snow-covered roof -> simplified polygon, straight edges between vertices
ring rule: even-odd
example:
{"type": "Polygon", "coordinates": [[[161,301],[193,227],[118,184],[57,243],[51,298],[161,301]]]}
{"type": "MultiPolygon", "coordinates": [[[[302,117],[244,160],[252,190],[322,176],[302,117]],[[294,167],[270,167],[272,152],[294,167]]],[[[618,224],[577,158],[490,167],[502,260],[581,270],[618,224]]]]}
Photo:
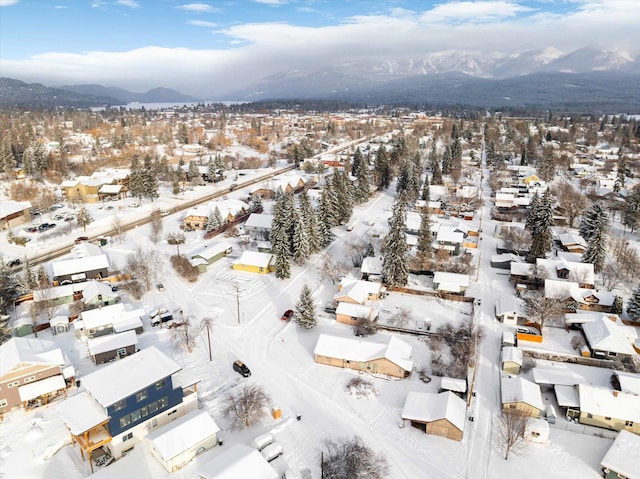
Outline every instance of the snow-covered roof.
{"type": "Polygon", "coordinates": [[[580,406],[578,393],[576,387],[571,385],[566,385],[556,384],[554,388],[557,400],[559,406],[563,407],[572,408],[577,408],[580,406]]]}
{"type": "Polygon", "coordinates": [[[469,276],[465,274],[454,273],[437,271],[435,272],[433,281],[437,288],[444,291],[459,292],[468,287],[469,283],[469,276]]]}
{"type": "Polygon", "coordinates": [[[532,265],[528,263],[511,262],[510,267],[510,274],[518,276],[528,276],[532,274],[532,265]]]}
{"type": "Polygon", "coordinates": [[[122,321],[127,321],[133,318],[140,318],[145,312],[141,309],[126,311],[124,303],[116,303],[116,304],[105,306],[91,310],[83,311],[80,315],[86,329],[90,329],[105,325],[111,324],[114,325],[122,321]]]}
{"type": "Polygon", "coordinates": [[[547,279],[545,279],[544,286],[544,294],[545,298],[565,299],[572,297],[572,293],[576,290],[580,289],[578,283],[570,281],[547,279]]]}
{"type": "Polygon", "coordinates": [[[381,291],[382,286],[380,283],[362,280],[358,280],[351,278],[343,278],[340,284],[340,291],[333,297],[341,297],[346,296],[362,304],[368,300],[370,295],[379,295],[381,291]]]}
{"type": "Polygon", "coordinates": [[[272,224],[274,216],[270,214],[252,213],[249,217],[245,223],[245,228],[258,228],[271,229],[272,224]]]}
{"type": "Polygon", "coordinates": [[[464,233],[457,231],[450,227],[443,227],[441,226],[438,231],[436,237],[436,241],[441,242],[460,244],[464,242],[464,233]]]}
{"type": "Polygon", "coordinates": [[[85,388],[103,407],[107,407],[122,399],[179,371],[181,367],[171,359],[154,347],[150,346],[133,355],[124,358],[84,377],[82,382],[85,388]]]}
{"type": "Polygon", "coordinates": [[[587,246],[586,240],[582,236],[571,233],[564,234],[559,234],[558,237],[562,245],[566,247],[567,246],[577,245],[586,248],[587,246]]]}
{"type": "Polygon", "coordinates": [[[380,275],[382,272],[382,266],[383,262],[382,258],[378,257],[369,257],[371,256],[363,258],[361,266],[361,272],[368,274],[376,274],[380,275]]]}
{"type": "Polygon", "coordinates": [[[523,361],[523,354],[521,349],[516,347],[508,346],[502,347],[502,359],[503,363],[510,362],[520,365],[522,365],[523,361]]]}
{"type": "Polygon", "coordinates": [[[504,314],[521,314],[521,310],[522,312],[520,301],[512,295],[510,295],[501,297],[496,300],[496,315],[500,316],[504,314]]]}
{"type": "Polygon", "coordinates": [[[31,208],[31,202],[18,202],[13,200],[9,200],[3,199],[0,203],[0,219],[4,218],[18,212],[31,208]]]}
{"type": "Polygon", "coordinates": [[[539,365],[532,369],[533,379],[536,384],[545,384],[573,386],[579,384],[583,384],[588,382],[585,377],[575,372],[562,363],[548,363],[543,366],[539,365]]]}
{"type": "Polygon", "coordinates": [[[109,261],[106,253],[98,255],[52,262],[53,277],[56,277],[78,273],[83,273],[89,271],[109,268],[109,261]]]}
{"type": "Polygon", "coordinates": [[[562,259],[558,260],[539,258],[536,261],[536,265],[544,268],[547,273],[547,278],[552,279],[558,279],[557,272],[563,269],[567,269],[570,273],[569,277],[572,281],[576,281],[580,283],[593,285],[595,281],[594,265],[590,263],[573,262],[562,259]]]}
{"type": "Polygon", "coordinates": [[[448,377],[444,376],[446,377],[441,377],[441,381],[440,388],[444,390],[447,390],[456,392],[465,393],[467,389],[467,383],[465,379],[448,377]]]}
{"type": "Polygon", "coordinates": [[[199,257],[208,260],[220,254],[232,249],[231,245],[227,243],[212,242],[206,244],[202,247],[197,248],[189,253],[189,257],[193,259],[196,257],[199,257]]]}
{"type": "Polygon", "coordinates": [[[406,218],[405,224],[406,230],[419,231],[421,224],[421,216],[418,212],[409,211],[406,218]]]}
{"type": "Polygon", "coordinates": [[[206,479],[237,479],[241,478],[262,479],[279,479],[279,475],[257,450],[246,445],[242,444],[236,444],[198,467],[198,474],[206,479]]]}
{"type": "Polygon", "coordinates": [[[23,385],[18,388],[19,397],[21,402],[32,400],[38,398],[39,396],[60,390],[66,389],[66,384],[62,375],[54,375],[56,376],[51,376],[44,379],[23,385]]]}
{"type": "Polygon", "coordinates": [[[117,298],[119,295],[111,290],[111,286],[107,283],[104,283],[96,280],[92,280],[87,282],[82,292],[83,298],[86,302],[87,301],[101,295],[104,297],[117,298]]]}
{"type": "Polygon", "coordinates": [[[413,362],[410,358],[412,349],[410,345],[393,335],[388,343],[377,343],[365,341],[355,338],[349,338],[320,334],[314,350],[314,354],[327,357],[346,359],[352,361],[366,362],[378,359],[385,358],[399,366],[406,371],[411,371],[413,366],[413,362]]]}
{"type": "Polygon", "coordinates": [[[72,434],[79,435],[89,430],[98,425],[106,422],[109,418],[105,411],[87,392],[83,391],[76,395],[68,398],[57,405],[56,410],[69,429],[72,434]]]}
{"type": "Polygon", "coordinates": [[[164,461],[169,461],[180,454],[216,434],[220,429],[216,423],[206,411],[193,410],[182,417],[159,429],[149,434],[148,439],[154,444],[156,449],[164,461]]]}
{"type": "Polygon", "coordinates": [[[373,308],[369,306],[364,305],[345,302],[339,302],[336,308],[336,315],[343,315],[350,316],[356,318],[366,318],[371,319],[372,316],[373,308]]]}
{"type": "Polygon", "coordinates": [[[503,375],[501,378],[501,396],[503,404],[512,403],[524,403],[534,407],[543,412],[544,407],[539,386],[532,382],[521,377],[509,376],[503,375]]]}
{"type": "MultiPolygon", "coordinates": [[[[629,338],[635,331],[631,326],[620,326],[615,322],[601,316],[592,322],[583,323],[582,328],[588,343],[592,349],[601,351],[614,352],[620,354],[634,355],[636,353],[629,338]]],[[[637,336],[631,339],[637,339],[637,336]]]]}
{"type": "Polygon", "coordinates": [[[635,394],[640,396],[640,374],[629,373],[620,371],[615,371],[612,373],[617,376],[621,391],[627,393],[635,394]]]}
{"type": "Polygon", "coordinates": [[[462,432],[464,428],[465,420],[466,405],[465,401],[449,390],[438,394],[431,393],[409,392],[405,401],[401,416],[403,419],[428,423],[443,419],[447,420],[462,432]]]}
{"type": "Polygon", "coordinates": [[[115,350],[129,346],[138,344],[137,335],[134,331],[130,330],[122,333],[101,336],[87,340],[87,346],[91,355],[95,355],[115,350]]]}
{"type": "Polygon", "coordinates": [[[640,396],[625,393],[606,388],[583,384],[579,384],[578,390],[581,412],[588,413],[595,415],[615,418],[627,421],[640,422],[640,396]]]}
{"type": "Polygon", "coordinates": [[[35,302],[46,301],[67,297],[74,295],[74,289],[73,285],[67,284],[69,285],[55,286],[50,288],[46,288],[33,290],[33,297],[35,302]]]}
{"type": "Polygon", "coordinates": [[[242,264],[264,268],[267,268],[270,264],[273,258],[273,254],[251,251],[244,251],[241,257],[233,261],[232,264],[242,264]]]}
{"type": "Polygon", "coordinates": [[[122,185],[105,184],[100,187],[98,191],[99,193],[108,194],[116,194],[120,192],[123,188],[123,185],[122,185]]]}
{"type": "Polygon", "coordinates": [[[640,449],[640,436],[625,430],[621,430],[618,434],[607,452],[599,464],[604,468],[611,470],[628,479],[640,479],[640,468],[638,464],[638,452],[640,449]]]}
{"type": "Polygon", "coordinates": [[[35,338],[21,337],[13,337],[0,346],[0,378],[22,364],[32,364],[55,365],[63,366],[65,363],[65,359],[59,347],[52,341],[35,338]]]}

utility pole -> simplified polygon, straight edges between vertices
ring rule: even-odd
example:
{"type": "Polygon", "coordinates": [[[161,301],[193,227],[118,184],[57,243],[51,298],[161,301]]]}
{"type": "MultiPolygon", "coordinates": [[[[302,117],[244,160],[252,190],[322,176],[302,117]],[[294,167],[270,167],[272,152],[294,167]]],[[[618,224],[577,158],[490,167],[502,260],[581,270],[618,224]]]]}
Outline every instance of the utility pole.
{"type": "Polygon", "coordinates": [[[231,284],[234,289],[236,294],[237,312],[237,321],[239,325],[240,323],[240,303],[239,298],[240,300],[241,285],[235,282],[231,284]]]}
{"type": "Polygon", "coordinates": [[[206,328],[207,332],[207,337],[208,343],[209,353],[210,363],[212,360],[212,352],[211,345],[210,332],[210,328],[212,324],[212,319],[208,317],[207,317],[202,320],[202,322],[206,328]]]}

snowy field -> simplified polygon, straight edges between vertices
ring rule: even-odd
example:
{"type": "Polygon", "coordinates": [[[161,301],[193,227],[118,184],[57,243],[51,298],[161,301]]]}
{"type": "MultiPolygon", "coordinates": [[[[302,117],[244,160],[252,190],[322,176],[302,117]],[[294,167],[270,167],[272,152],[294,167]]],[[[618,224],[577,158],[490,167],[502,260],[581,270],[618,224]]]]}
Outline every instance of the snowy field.
{"type": "MultiPolygon", "coordinates": [[[[415,375],[404,381],[366,375],[375,386],[378,396],[360,400],[345,392],[345,384],[359,373],[314,363],[313,350],[320,333],[352,337],[352,328],[335,322],[323,309],[336,292],[336,285],[320,276],[321,257],[316,255],[302,267],[292,264],[290,280],[282,281],[271,275],[260,275],[231,271],[229,257],[217,262],[193,284],[178,278],[167,261],[161,278],[165,291],[150,291],[139,301],[123,300],[148,311],[163,305],[183,309],[185,316],[213,318],[212,343],[213,360],[209,362],[209,352],[205,333],[192,353],[173,347],[167,328],[152,328],[146,320],[144,333],[139,336],[139,348],[155,345],[190,373],[198,377],[199,408],[208,412],[222,429],[224,445],[213,448],[173,474],[168,474],[149,452],[147,441],[137,444],[132,453],[93,475],[102,478],[194,478],[199,465],[238,443],[249,444],[254,437],[269,430],[284,447],[284,455],[271,463],[280,474],[288,468],[310,471],[313,478],[320,479],[320,454],[325,439],[359,435],[369,447],[387,457],[391,479],[505,478],[517,475],[518,479],[599,477],[599,464],[612,440],[552,428],[549,445],[534,445],[505,462],[502,449],[496,446],[492,427],[499,412],[498,353],[503,326],[493,319],[494,298],[514,292],[503,271],[490,268],[489,261],[496,248],[486,202],[483,228],[486,233],[473,259],[481,267],[469,289],[470,294],[484,299],[477,318],[485,327],[485,338],[480,348],[476,392],[467,415],[475,418],[467,422],[461,443],[425,434],[401,423],[400,414],[408,391],[437,392],[438,380],[425,384],[415,375]],[[230,429],[230,422],[221,414],[223,397],[246,382],[260,384],[270,397],[270,405],[282,408],[283,417],[277,421],[268,416],[257,426],[240,431],[230,429]],[[317,327],[307,332],[292,322],[279,321],[284,310],[293,308],[305,283],[312,289],[320,317],[317,327]],[[243,378],[230,367],[235,359],[242,359],[252,370],[251,378],[243,378]],[[238,298],[233,284],[241,285],[238,298]]],[[[26,478],[69,479],[87,477],[91,472],[54,409],[61,400],[31,411],[16,410],[6,415],[0,426],[0,478],[26,478]]],[[[356,237],[368,237],[384,230],[393,199],[390,189],[354,210],[354,231],[336,228],[336,239],[327,251],[337,261],[349,262],[345,255],[345,243],[356,237]]],[[[410,308],[412,319],[430,318],[434,328],[447,323],[457,324],[469,314],[461,303],[443,303],[428,297],[390,293],[381,305],[382,318],[402,307],[410,308]]],[[[163,242],[155,246],[149,239],[148,225],[126,233],[122,241],[104,247],[115,267],[124,267],[127,256],[137,248],[155,249],[168,259],[176,248],[163,242]]],[[[54,336],[44,330],[37,337],[54,340],[75,364],[79,378],[103,366],[94,366],[86,355],[85,346],[70,333],[54,336]]],[[[416,367],[428,366],[431,354],[425,342],[414,336],[400,336],[412,346],[416,367]]],[[[97,209],[88,234],[99,234],[99,228],[110,226],[109,214],[97,209]]],[[[187,244],[180,248],[185,253],[201,244],[202,232],[187,233],[187,244]]],[[[179,217],[175,214],[164,219],[164,235],[178,229],[179,217]]],[[[570,339],[558,333],[551,346],[566,349],[570,339]]],[[[125,210],[128,215],[145,216],[151,211],[149,203],[134,211],[125,210]]],[[[234,241],[234,257],[239,256],[243,247],[234,240],[220,237],[220,241],[234,241]]],[[[381,341],[389,336],[380,332],[366,340],[381,341]]],[[[35,241],[27,247],[39,251],[48,247],[35,241]]],[[[182,199],[169,197],[159,200],[171,204],[182,199]]],[[[69,239],[83,233],[76,231],[69,239]]]]}

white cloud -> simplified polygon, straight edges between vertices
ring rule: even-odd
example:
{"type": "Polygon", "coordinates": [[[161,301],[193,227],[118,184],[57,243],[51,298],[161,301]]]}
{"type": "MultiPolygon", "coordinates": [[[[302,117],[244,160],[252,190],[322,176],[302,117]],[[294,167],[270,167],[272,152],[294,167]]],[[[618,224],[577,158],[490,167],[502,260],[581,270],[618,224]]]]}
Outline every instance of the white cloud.
{"type": "Polygon", "coordinates": [[[205,27],[210,28],[214,28],[218,25],[216,23],[205,21],[195,20],[191,20],[187,22],[187,23],[191,25],[205,27]]]}
{"type": "Polygon", "coordinates": [[[116,2],[117,4],[131,8],[141,8],[141,6],[138,1],[132,0],[117,0],[116,2]]]}
{"type": "Polygon", "coordinates": [[[214,11],[214,9],[211,5],[200,3],[193,3],[191,4],[186,4],[178,6],[177,8],[189,11],[196,12],[209,12],[214,11]]]}
{"type": "Polygon", "coordinates": [[[9,6],[16,4],[19,0],[0,0],[0,7],[9,6]]]}
{"type": "Polygon", "coordinates": [[[433,9],[425,12],[421,17],[421,21],[428,23],[464,21],[475,22],[483,22],[495,20],[506,17],[512,17],[525,12],[530,12],[532,9],[528,7],[522,6],[512,1],[497,1],[455,1],[450,3],[440,4],[436,5],[433,9]]]}
{"type": "Polygon", "coordinates": [[[254,2],[269,5],[276,6],[283,5],[287,3],[287,0],[253,0],[254,2]]]}

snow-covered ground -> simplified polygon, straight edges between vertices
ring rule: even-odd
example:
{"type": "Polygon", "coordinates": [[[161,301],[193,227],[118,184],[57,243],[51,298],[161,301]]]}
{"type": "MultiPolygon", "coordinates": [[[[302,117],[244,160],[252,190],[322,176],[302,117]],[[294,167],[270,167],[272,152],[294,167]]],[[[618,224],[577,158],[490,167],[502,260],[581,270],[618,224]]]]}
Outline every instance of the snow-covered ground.
{"type": "MultiPolygon", "coordinates": [[[[476,318],[485,327],[485,339],[480,345],[475,390],[467,415],[475,419],[466,423],[462,442],[426,435],[413,427],[401,427],[400,414],[408,391],[437,392],[439,381],[423,382],[415,374],[404,381],[366,375],[379,392],[374,398],[358,399],[346,392],[345,384],[359,373],[314,363],[313,350],[320,333],[352,337],[351,327],[334,322],[323,309],[336,292],[336,285],[320,276],[321,257],[317,255],[301,267],[292,264],[290,280],[282,281],[270,276],[231,271],[228,257],[216,262],[195,284],[188,283],[175,275],[167,261],[161,280],[166,290],[149,292],[136,304],[149,310],[164,304],[182,308],[186,316],[214,318],[211,339],[213,358],[211,362],[205,333],[191,354],[172,346],[169,330],[145,326],[145,332],[139,336],[139,348],[155,345],[201,381],[198,387],[199,407],[209,413],[223,430],[224,445],[211,449],[174,474],[168,474],[149,452],[146,441],[137,445],[131,454],[94,474],[102,478],[194,478],[198,466],[237,443],[249,444],[254,437],[269,430],[284,447],[284,455],[272,463],[280,474],[288,468],[311,471],[312,478],[320,478],[320,455],[324,439],[359,435],[370,448],[386,456],[392,479],[451,478],[501,478],[516,475],[520,478],[599,478],[599,463],[612,440],[552,428],[549,445],[534,445],[505,462],[502,449],[496,446],[492,427],[499,412],[499,346],[503,325],[494,321],[494,298],[514,292],[506,277],[490,267],[490,256],[495,253],[494,222],[489,219],[489,201],[485,201],[481,216],[484,235],[474,259],[481,266],[470,287],[469,294],[483,299],[476,318]],[[247,382],[261,384],[269,396],[271,405],[282,408],[283,417],[277,421],[267,416],[260,425],[241,431],[233,430],[221,411],[224,395],[247,382]],[[313,330],[303,330],[292,322],[280,322],[282,312],[295,306],[304,283],[311,287],[319,312],[320,322],[313,330]],[[232,370],[232,362],[239,357],[251,368],[252,376],[244,379],[232,370]],[[238,298],[233,284],[241,284],[238,298]]],[[[89,464],[81,460],[78,448],[71,445],[70,436],[54,409],[60,398],[49,405],[31,411],[16,410],[6,415],[0,426],[0,477],[63,479],[86,477],[90,474],[89,464]]],[[[336,228],[336,239],[327,251],[336,261],[351,262],[345,255],[345,243],[357,237],[366,238],[385,229],[393,199],[391,188],[354,210],[354,229],[336,228]]],[[[400,306],[409,308],[413,319],[431,317],[433,327],[465,317],[462,305],[436,302],[433,298],[390,293],[381,307],[390,314],[400,306]]],[[[150,241],[148,225],[126,233],[122,241],[104,247],[112,262],[120,268],[136,247],[153,248],[168,258],[176,249],[165,242],[155,245],[150,241]]],[[[58,343],[76,366],[79,376],[109,365],[95,366],[88,360],[84,346],[71,333],[53,336],[46,330],[38,335],[58,343]]],[[[402,335],[402,339],[412,345],[416,367],[429,365],[430,353],[425,342],[414,336],[402,335]]],[[[96,210],[89,234],[97,234],[101,224],[110,225],[109,214],[96,210]]],[[[187,233],[187,244],[180,249],[185,252],[200,245],[202,232],[187,233]]],[[[177,231],[178,216],[166,216],[164,232],[177,231]]],[[[148,204],[126,214],[144,216],[150,212],[148,204]]],[[[240,254],[242,246],[234,241],[234,257],[240,254]]],[[[387,338],[387,333],[376,333],[372,340],[387,338]]],[[[182,198],[162,198],[161,202],[178,201],[182,198]]],[[[553,342],[564,346],[564,337],[553,342]]],[[[233,192],[239,198],[247,192],[233,192]]]]}

